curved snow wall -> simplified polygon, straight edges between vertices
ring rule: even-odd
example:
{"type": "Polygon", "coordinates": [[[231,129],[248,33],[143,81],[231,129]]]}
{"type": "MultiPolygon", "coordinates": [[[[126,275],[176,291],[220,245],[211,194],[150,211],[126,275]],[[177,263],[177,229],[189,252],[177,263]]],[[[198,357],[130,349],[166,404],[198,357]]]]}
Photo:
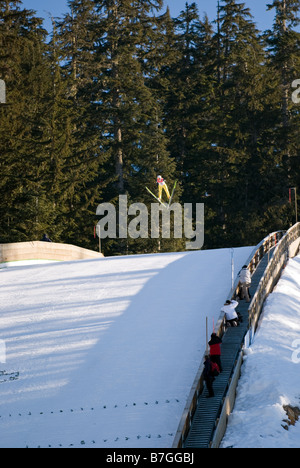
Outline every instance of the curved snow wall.
{"type": "Polygon", "coordinates": [[[34,241],[32,242],[25,242],[4,244],[0,244],[0,263],[29,260],[44,260],[65,261],[69,261],[87,259],[102,258],[103,254],[69,244],[63,244],[38,241],[34,241]]]}
{"type": "MultiPolygon", "coordinates": [[[[282,231],[273,233],[268,236],[256,247],[246,263],[253,274],[263,257],[269,254],[275,246],[275,250],[272,257],[269,261],[268,265],[249,307],[249,330],[247,338],[250,343],[255,333],[265,300],[273,290],[280,278],[281,274],[289,259],[297,255],[300,247],[300,222],[286,232],[282,231]]],[[[192,423],[193,416],[196,410],[198,398],[203,390],[203,358],[196,376],[173,443],[173,448],[182,448],[192,423]]],[[[216,423],[216,428],[211,446],[213,448],[218,448],[226,431],[228,417],[234,407],[235,399],[236,389],[240,375],[243,358],[243,352],[242,349],[232,374],[231,382],[224,400],[222,412],[216,423]]],[[[225,326],[224,315],[222,313],[216,326],[216,332],[220,337],[224,334],[225,326]]],[[[226,299],[233,299],[236,295],[239,288],[239,280],[237,278],[233,288],[226,299]]],[[[241,343],[242,348],[245,343],[241,343]]]]}

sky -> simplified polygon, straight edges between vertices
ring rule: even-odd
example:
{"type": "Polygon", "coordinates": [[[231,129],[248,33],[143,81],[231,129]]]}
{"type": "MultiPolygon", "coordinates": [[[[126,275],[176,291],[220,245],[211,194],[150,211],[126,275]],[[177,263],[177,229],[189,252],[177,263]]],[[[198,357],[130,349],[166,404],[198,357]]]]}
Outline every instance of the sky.
{"type": "MultiPolygon", "coordinates": [[[[22,0],[23,6],[28,9],[36,10],[39,17],[45,18],[45,27],[49,32],[51,29],[51,25],[50,16],[62,17],[65,12],[68,11],[68,0],[22,0]]],[[[243,0],[250,9],[259,30],[271,29],[274,17],[274,11],[268,12],[266,10],[266,4],[271,2],[271,0],[243,0]]],[[[206,12],[210,20],[214,20],[216,18],[217,6],[217,0],[195,0],[199,10],[201,18],[206,12]]],[[[172,17],[177,17],[184,8],[187,0],[164,0],[165,7],[169,5],[172,17]]],[[[194,0],[188,0],[188,3],[192,3],[194,0]]]]}

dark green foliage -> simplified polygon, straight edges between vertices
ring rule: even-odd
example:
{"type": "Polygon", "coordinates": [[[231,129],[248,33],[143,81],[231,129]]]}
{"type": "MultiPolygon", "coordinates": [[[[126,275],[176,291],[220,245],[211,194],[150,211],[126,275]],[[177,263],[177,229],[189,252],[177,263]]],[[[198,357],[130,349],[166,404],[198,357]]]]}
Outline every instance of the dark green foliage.
{"type": "MultiPolygon", "coordinates": [[[[98,241],[94,239],[94,226],[97,222],[96,210],[99,203],[108,202],[118,206],[118,195],[127,194],[129,203],[144,202],[149,208],[153,201],[144,186],[156,192],[156,176],[161,173],[171,188],[175,180],[179,180],[174,201],[185,203],[205,203],[205,248],[215,248],[255,244],[270,231],[287,228],[295,221],[294,205],[288,203],[289,187],[299,187],[300,178],[299,159],[299,124],[300,106],[292,102],[292,82],[300,77],[299,0],[276,0],[265,6],[274,12],[273,31],[259,32],[250,11],[242,1],[222,0],[216,13],[216,21],[211,24],[206,16],[200,19],[196,3],[187,3],[178,18],[171,18],[169,10],[163,11],[163,0],[69,0],[69,14],[54,23],[50,38],[33,11],[25,10],[20,1],[0,0],[0,78],[6,81],[8,105],[0,105],[0,242],[36,240],[46,231],[54,241],[72,243],[93,249],[98,249],[98,241]]],[[[114,254],[182,250],[185,240],[129,239],[103,240],[104,254],[114,254]]]]}

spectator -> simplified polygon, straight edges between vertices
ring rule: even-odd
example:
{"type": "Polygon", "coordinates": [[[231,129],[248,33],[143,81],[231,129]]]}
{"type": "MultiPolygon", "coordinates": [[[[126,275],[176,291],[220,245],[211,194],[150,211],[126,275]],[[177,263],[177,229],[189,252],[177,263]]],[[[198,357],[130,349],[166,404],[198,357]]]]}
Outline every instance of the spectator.
{"type": "Polygon", "coordinates": [[[211,339],[208,344],[209,344],[210,348],[210,360],[218,365],[220,373],[221,371],[222,373],[221,356],[221,347],[222,339],[217,336],[215,332],[211,335],[211,339]]]}
{"type": "Polygon", "coordinates": [[[249,289],[251,285],[251,274],[247,267],[247,265],[244,265],[239,275],[240,282],[242,287],[242,295],[241,299],[246,299],[246,302],[249,303],[250,301],[249,289]]]}
{"type": "Polygon", "coordinates": [[[225,314],[226,325],[233,327],[235,327],[239,325],[239,318],[237,313],[235,309],[239,304],[238,302],[233,300],[234,301],[227,300],[223,308],[221,309],[225,314]]]}
{"type": "Polygon", "coordinates": [[[47,234],[44,234],[41,240],[41,241],[46,242],[52,242],[52,241],[48,236],[47,234]]]}
{"type": "Polygon", "coordinates": [[[212,374],[211,361],[209,357],[209,356],[206,355],[205,358],[203,376],[204,380],[206,383],[208,394],[207,398],[211,398],[215,396],[214,393],[213,387],[213,383],[215,379],[213,375],[212,374]]]}

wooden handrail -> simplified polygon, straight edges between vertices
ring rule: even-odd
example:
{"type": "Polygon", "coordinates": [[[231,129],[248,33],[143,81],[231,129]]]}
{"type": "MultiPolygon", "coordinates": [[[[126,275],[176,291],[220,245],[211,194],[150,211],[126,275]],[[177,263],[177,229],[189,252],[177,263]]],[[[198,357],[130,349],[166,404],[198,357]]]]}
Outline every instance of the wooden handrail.
{"type": "Polygon", "coordinates": [[[290,229],[285,234],[278,243],[274,254],[267,267],[249,307],[249,328],[251,331],[251,335],[250,342],[251,342],[256,330],[259,318],[265,301],[268,296],[273,290],[281,275],[282,271],[285,267],[290,257],[294,257],[298,253],[300,241],[294,247],[291,252],[291,248],[300,237],[300,223],[297,223],[290,229]]]}
{"type": "MultiPolygon", "coordinates": [[[[203,357],[193,384],[184,410],[173,443],[173,448],[182,448],[187,435],[191,426],[194,413],[195,413],[199,396],[203,390],[203,365],[204,357],[203,357]]],[[[279,231],[270,234],[257,245],[246,263],[253,275],[263,257],[271,251],[273,247],[277,246],[276,252],[279,245],[284,244],[284,240],[288,235],[290,239],[294,239],[290,233],[295,227],[298,234],[298,239],[300,236],[300,223],[299,223],[286,233],[285,231],[279,231]]],[[[224,315],[222,312],[216,325],[216,333],[220,336],[224,335],[225,327],[224,315]]],[[[235,283],[228,296],[227,299],[231,299],[236,296],[239,286],[239,279],[237,278],[235,283]]],[[[250,305],[250,309],[257,296],[256,294],[255,294],[250,305]]],[[[294,237],[297,238],[297,236],[294,232],[294,237]]],[[[272,260],[275,261],[273,256],[272,260]]]]}
{"type": "MultiPolygon", "coordinates": [[[[268,296],[273,290],[278,281],[283,270],[289,258],[296,256],[299,251],[300,243],[300,223],[296,223],[279,242],[273,256],[266,269],[255,294],[251,302],[249,310],[249,330],[247,340],[248,346],[251,345],[257,327],[258,321],[264,306],[265,301],[268,296]]],[[[219,419],[219,423],[216,427],[211,445],[212,448],[218,448],[220,445],[226,431],[228,417],[234,406],[236,393],[236,388],[238,384],[238,379],[232,379],[231,383],[228,389],[222,411],[219,419]]],[[[242,359],[235,368],[234,373],[237,376],[241,373],[242,359]]],[[[246,338],[243,345],[247,346],[245,342],[246,338]]],[[[241,355],[244,355],[242,350],[241,355]]]]}

